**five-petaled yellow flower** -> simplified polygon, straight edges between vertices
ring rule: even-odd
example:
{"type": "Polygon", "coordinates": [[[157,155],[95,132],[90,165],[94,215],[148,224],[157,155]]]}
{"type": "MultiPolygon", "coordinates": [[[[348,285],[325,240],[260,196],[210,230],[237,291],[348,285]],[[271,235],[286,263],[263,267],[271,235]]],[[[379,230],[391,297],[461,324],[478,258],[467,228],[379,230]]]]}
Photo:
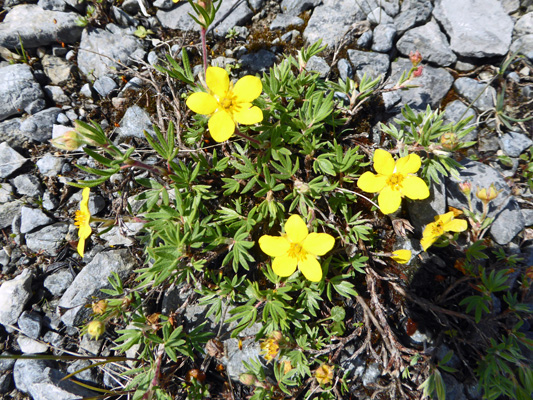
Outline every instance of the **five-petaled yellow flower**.
{"type": "Polygon", "coordinates": [[[334,367],[326,364],[322,364],[315,372],[315,378],[319,384],[323,386],[332,383],[333,377],[333,373],[334,367]]]}
{"type": "Polygon", "coordinates": [[[306,224],[300,216],[296,215],[292,215],[285,223],[285,233],[280,236],[263,235],[259,240],[259,245],[263,252],[274,258],[272,265],[273,270],[278,276],[287,277],[293,274],[297,267],[307,279],[313,282],[319,282],[322,278],[322,268],[317,260],[317,256],[322,256],[331,250],[334,246],[335,240],[332,236],[326,233],[309,233],[306,224]]]}
{"type": "Polygon", "coordinates": [[[89,237],[92,231],[90,224],[91,215],[89,210],[88,205],[90,190],[89,188],[84,188],[82,194],[82,199],[80,203],[80,210],[76,211],[74,224],[79,227],[78,235],[79,239],[78,243],[77,250],[81,257],[85,256],[84,255],[85,240],[89,237]]]}
{"type": "Polygon", "coordinates": [[[423,235],[420,243],[424,251],[425,251],[441,236],[446,232],[461,232],[467,230],[467,222],[464,220],[454,219],[455,213],[451,211],[445,214],[435,216],[435,222],[430,223],[424,228],[423,235]]]}
{"type": "Polygon", "coordinates": [[[377,149],[374,153],[373,160],[375,169],[377,174],[367,171],[358,179],[357,185],[362,191],[373,193],[379,193],[378,200],[379,207],[384,214],[389,214],[395,212],[400,206],[402,197],[407,197],[411,199],[426,199],[429,195],[429,190],[427,184],[420,178],[414,175],[421,167],[421,160],[419,156],[415,154],[411,154],[401,158],[395,162],[391,154],[385,150],[377,149]]]}
{"type": "Polygon", "coordinates": [[[223,142],[227,140],[234,134],[236,123],[247,125],[252,125],[263,121],[263,114],[261,109],[252,105],[252,101],[261,95],[262,89],[262,83],[258,77],[247,75],[237,81],[235,85],[230,82],[228,73],[220,67],[208,67],[206,73],[206,81],[209,91],[208,93],[202,92],[193,93],[187,100],[186,104],[193,111],[197,113],[211,116],[208,122],[209,130],[213,139],[218,142],[223,142]]]}
{"type": "Polygon", "coordinates": [[[394,251],[391,258],[395,261],[400,264],[405,264],[409,262],[413,253],[409,250],[405,249],[400,249],[395,251],[394,251]]]}

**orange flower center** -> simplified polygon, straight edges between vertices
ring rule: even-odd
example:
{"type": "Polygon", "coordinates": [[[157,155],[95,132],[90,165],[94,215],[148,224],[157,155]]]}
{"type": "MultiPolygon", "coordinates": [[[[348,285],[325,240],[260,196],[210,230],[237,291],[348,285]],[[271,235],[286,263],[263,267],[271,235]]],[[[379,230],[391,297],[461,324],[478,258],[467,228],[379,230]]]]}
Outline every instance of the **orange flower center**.
{"type": "Polygon", "coordinates": [[[440,221],[434,224],[432,228],[432,235],[436,237],[439,236],[441,236],[444,232],[443,223],[440,221]]]}
{"type": "Polygon", "coordinates": [[[306,251],[305,251],[300,243],[291,243],[290,247],[288,251],[288,256],[294,258],[298,259],[298,261],[300,261],[304,259],[306,255],[306,251]]]}
{"type": "Polygon", "coordinates": [[[394,190],[397,186],[400,186],[404,178],[404,177],[402,174],[394,173],[387,179],[387,185],[391,186],[394,190]]]}
{"type": "Polygon", "coordinates": [[[82,210],[77,210],[75,213],[75,223],[74,221],[75,226],[79,226],[86,225],[88,224],[90,219],[90,215],[81,211],[82,210]]]}

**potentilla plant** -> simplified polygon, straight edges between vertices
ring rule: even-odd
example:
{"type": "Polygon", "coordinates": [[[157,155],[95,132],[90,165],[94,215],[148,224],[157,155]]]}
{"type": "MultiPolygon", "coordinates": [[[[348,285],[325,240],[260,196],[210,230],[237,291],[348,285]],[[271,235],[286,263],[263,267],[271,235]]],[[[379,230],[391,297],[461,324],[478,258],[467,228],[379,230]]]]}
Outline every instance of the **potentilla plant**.
{"type": "MultiPolygon", "coordinates": [[[[131,209],[113,217],[113,221],[134,220],[145,224],[141,240],[145,264],[136,271],[135,282],[126,288],[116,275],[110,281],[105,307],[98,307],[85,331],[97,339],[115,325],[115,350],[126,351],[139,345],[138,358],[146,362],[130,373],[136,376],[128,387],[136,391],[135,398],[168,398],[171,389],[188,398],[206,398],[211,390],[205,379],[204,345],[221,340],[219,329],[185,323],[182,308],[161,314],[154,295],[176,287],[189,293],[187,302],[196,302],[206,308],[206,316],[215,324],[224,324],[230,336],[239,338],[252,328],[267,367],[258,359],[251,361],[239,380],[250,387],[254,399],[293,398],[306,391],[305,397],[340,398],[349,391],[350,379],[338,364],[342,344],[366,333],[365,349],[376,356],[371,338],[378,333],[389,344],[382,349],[398,371],[408,366],[390,342],[396,338],[379,303],[375,288],[376,262],[397,267],[412,260],[411,250],[392,248],[394,240],[381,240],[374,222],[399,210],[402,201],[420,201],[430,196],[429,183],[441,174],[452,173],[460,166],[452,159],[453,152],[470,144],[459,141],[470,131],[463,122],[443,127],[441,114],[429,111],[416,115],[407,107],[398,128],[383,125],[382,130],[397,139],[392,149],[362,149],[352,141],[355,120],[367,101],[380,92],[379,79],[335,83],[319,79],[318,74],[305,69],[310,58],[325,49],[319,42],[283,59],[261,76],[247,75],[237,78],[224,69],[207,65],[206,32],[221,2],[201,1],[192,4],[197,22],[201,25],[203,74],[194,77],[185,47],[179,62],[168,56],[168,64],[157,69],[172,78],[185,96],[177,101],[184,116],[179,125],[155,126],[153,135],[144,132],[152,157],[149,163],[135,147],[115,144],[97,122],[78,123],[75,130],[54,144],[70,151],[83,145],[83,151],[97,162],[100,168],[79,167],[82,171],[97,177],[71,184],[85,190],[75,222],[80,228],[78,250],[81,256],[106,220],[94,218],[87,209],[89,189],[108,184],[111,177],[127,175],[141,205],[134,215],[131,209]],[[161,368],[169,362],[177,375],[183,372],[179,386],[161,378],[161,368]],[[350,100],[349,106],[335,99],[335,92],[343,92],[350,100]],[[367,289],[372,311],[358,291],[367,289]],[[372,155],[374,174],[363,154],[372,155]],[[366,195],[377,194],[377,205],[366,195]]],[[[466,229],[466,222],[449,213],[437,217],[424,231],[422,242],[424,249],[466,229]]],[[[413,67],[402,76],[395,89],[407,89],[421,72],[419,55],[413,54],[413,67]]],[[[228,357],[223,348],[207,352],[217,360],[228,357]]],[[[389,379],[396,379],[400,374],[391,373],[389,379]]]]}

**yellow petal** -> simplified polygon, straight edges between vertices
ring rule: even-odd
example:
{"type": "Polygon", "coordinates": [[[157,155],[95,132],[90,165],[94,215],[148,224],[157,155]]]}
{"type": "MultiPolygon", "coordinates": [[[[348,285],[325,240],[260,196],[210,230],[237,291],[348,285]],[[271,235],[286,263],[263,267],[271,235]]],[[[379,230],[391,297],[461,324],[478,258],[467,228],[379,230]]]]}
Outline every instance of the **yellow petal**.
{"type": "Polygon", "coordinates": [[[462,232],[466,230],[468,226],[466,220],[458,219],[454,219],[444,225],[443,227],[445,231],[460,232],[462,232]]]}
{"type": "Polygon", "coordinates": [[[372,193],[376,193],[381,191],[385,187],[386,183],[387,177],[383,175],[376,175],[371,172],[367,171],[359,178],[357,182],[357,186],[362,190],[366,192],[372,193]]]}
{"type": "Polygon", "coordinates": [[[321,256],[325,254],[330,251],[333,247],[335,243],[334,237],[326,233],[319,233],[311,232],[305,239],[302,244],[305,251],[313,255],[321,256]]]}
{"type": "Polygon", "coordinates": [[[437,237],[431,236],[423,236],[423,237],[420,242],[421,245],[424,251],[425,251],[436,241],[437,237]]]}
{"type": "Polygon", "coordinates": [[[307,280],[314,282],[319,282],[322,278],[322,269],[319,262],[317,261],[316,257],[308,253],[305,258],[298,263],[298,267],[307,280]]]}
{"type": "Polygon", "coordinates": [[[290,247],[290,243],[285,237],[281,236],[277,236],[263,235],[259,240],[259,245],[262,251],[268,255],[272,257],[278,257],[286,254],[290,247]]]}
{"type": "Polygon", "coordinates": [[[240,124],[247,125],[252,125],[261,122],[263,119],[263,115],[262,111],[259,107],[250,105],[252,103],[242,103],[235,107],[233,114],[234,120],[240,124]]]}
{"type": "Polygon", "coordinates": [[[233,134],[235,130],[235,124],[229,113],[223,110],[218,110],[209,120],[208,125],[210,133],[213,139],[218,142],[223,142],[229,139],[233,134]]]}
{"type": "Polygon", "coordinates": [[[410,250],[404,249],[400,249],[393,252],[393,256],[391,258],[398,263],[403,264],[407,263],[411,258],[412,253],[410,250]]]}
{"type": "Polygon", "coordinates": [[[233,93],[236,97],[237,103],[250,103],[261,95],[262,89],[262,83],[260,78],[251,75],[247,75],[238,80],[235,85],[233,89],[233,93]]]}
{"type": "Polygon", "coordinates": [[[414,200],[419,199],[424,199],[430,196],[429,190],[427,185],[424,180],[418,177],[409,175],[403,179],[401,186],[401,194],[409,198],[414,200]]]}
{"type": "Polygon", "coordinates": [[[92,232],[92,230],[89,224],[88,223],[86,224],[81,225],[78,231],[78,235],[80,239],[85,239],[89,237],[92,232]]]}
{"type": "Polygon", "coordinates": [[[85,238],[81,238],[81,236],[78,241],[77,250],[80,256],[83,258],[84,256],[85,238]]]}
{"type": "Polygon", "coordinates": [[[408,156],[400,158],[396,163],[396,171],[394,172],[404,175],[411,173],[416,173],[420,169],[421,165],[421,161],[420,157],[416,154],[409,154],[408,156]]]}
{"type": "Polygon", "coordinates": [[[206,115],[212,114],[217,109],[219,105],[216,99],[211,95],[207,93],[203,92],[198,92],[190,95],[186,102],[187,107],[196,113],[206,115]]]}
{"type": "Polygon", "coordinates": [[[284,228],[288,238],[292,243],[300,243],[304,241],[308,234],[308,229],[306,224],[303,220],[299,215],[291,215],[285,224],[284,228]]]}
{"type": "Polygon", "coordinates": [[[293,274],[296,270],[298,262],[297,258],[286,255],[274,258],[272,265],[273,272],[282,277],[287,277],[293,274]]]}
{"type": "Polygon", "coordinates": [[[393,174],[395,166],[395,162],[391,154],[386,151],[381,149],[377,149],[374,153],[373,158],[374,165],[374,169],[380,174],[387,176],[389,176],[393,174]]]}
{"type": "Polygon", "coordinates": [[[217,67],[208,67],[206,73],[206,82],[208,87],[213,93],[221,98],[225,98],[229,88],[230,84],[229,77],[228,73],[223,68],[217,67]]]}
{"type": "Polygon", "coordinates": [[[440,222],[443,225],[445,225],[452,221],[454,217],[454,213],[455,212],[451,211],[450,212],[436,216],[435,219],[436,222],[440,222]]]}
{"type": "Polygon", "coordinates": [[[391,189],[390,186],[385,186],[383,190],[380,193],[378,197],[378,203],[382,213],[385,214],[390,214],[398,210],[401,204],[401,195],[399,191],[391,189]]]}

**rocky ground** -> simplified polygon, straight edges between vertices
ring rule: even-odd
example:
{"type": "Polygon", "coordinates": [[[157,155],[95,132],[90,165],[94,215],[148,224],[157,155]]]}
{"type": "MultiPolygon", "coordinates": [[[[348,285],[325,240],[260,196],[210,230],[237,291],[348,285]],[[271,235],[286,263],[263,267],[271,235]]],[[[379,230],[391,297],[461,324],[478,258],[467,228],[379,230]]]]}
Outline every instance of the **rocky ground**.
{"type": "MultiPolygon", "coordinates": [[[[157,107],[166,95],[165,78],[152,67],[164,63],[166,54],[178,57],[182,48],[187,47],[197,74],[200,70],[199,29],[189,16],[190,6],[187,2],[136,0],[94,2],[92,12],[87,13],[88,3],[75,0],[39,0],[37,4],[16,0],[4,0],[0,17],[0,227],[2,231],[0,257],[0,351],[4,354],[110,354],[109,343],[81,337],[77,328],[89,314],[85,308],[113,271],[125,278],[143,263],[135,236],[142,224],[130,224],[127,237],[115,228],[94,240],[83,261],[76,253],[77,230],[73,224],[73,213],[81,198],[81,191],[66,184],[84,177],[74,164],[92,166],[93,161],[81,152],[66,153],[53,148],[48,141],[72,129],[74,120],[97,120],[117,143],[143,145],[143,130],[153,133],[152,124],[161,122],[157,107]]],[[[369,135],[375,143],[381,142],[376,123],[396,117],[405,103],[420,112],[428,106],[445,110],[447,122],[471,115],[476,128],[467,138],[478,143],[467,152],[461,177],[482,188],[493,184],[503,192],[490,214],[495,218],[490,234],[495,243],[524,256],[526,265],[532,265],[533,197],[523,173],[528,163],[521,159],[532,145],[532,122],[512,123],[513,130],[501,123],[502,112],[518,119],[531,115],[533,95],[533,3],[529,0],[225,0],[207,37],[213,64],[236,66],[238,72],[255,74],[267,71],[283,53],[295,53],[302,45],[320,40],[329,48],[306,65],[328,79],[361,78],[365,73],[373,77],[384,76],[385,88],[392,86],[402,72],[410,67],[409,53],[417,50],[422,54],[424,69],[414,90],[384,92],[380,113],[370,122],[369,135]],[[502,75],[498,73],[506,56],[519,51],[526,57],[516,59],[502,75]],[[504,106],[497,105],[497,95],[504,95],[504,106]]],[[[61,377],[91,363],[87,360],[65,361],[60,365],[47,360],[5,360],[0,360],[0,393],[2,398],[69,399],[92,394],[79,386],[59,381],[61,377]]],[[[433,187],[431,199],[410,205],[411,223],[419,230],[449,206],[460,208],[466,205],[457,186],[445,181],[433,187]]],[[[81,378],[97,387],[120,387],[119,371],[90,369],[81,378]]],[[[92,215],[110,215],[116,205],[117,193],[96,193],[89,204],[92,215]]],[[[473,385],[449,380],[451,399],[481,398],[473,385]]],[[[381,373],[378,365],[353,367],[366,383],[373,383],[381,373]]],[[[163,301],[163,313],[180,303],[179,293],[168,292],[163,301]]],[[[201,317],[202,309],[193,305],[186,311],[190,320],[201,317]]],[[[239,368],[240,358],[226,360],[228,375],[239,368]]]]}

